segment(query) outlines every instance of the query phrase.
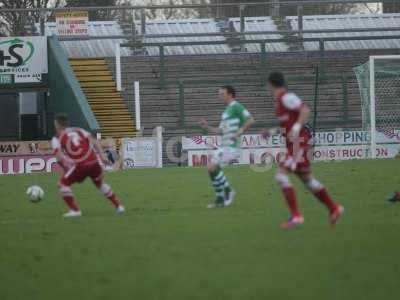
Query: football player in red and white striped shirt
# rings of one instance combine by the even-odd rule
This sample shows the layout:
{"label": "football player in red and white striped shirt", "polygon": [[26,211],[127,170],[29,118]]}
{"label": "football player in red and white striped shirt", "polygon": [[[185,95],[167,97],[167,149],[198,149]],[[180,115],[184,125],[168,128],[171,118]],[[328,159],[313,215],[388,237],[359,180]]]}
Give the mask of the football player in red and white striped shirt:
{"label": "football player in red and white striped shirt", "polygon": [[266,138],[273,134],[280,132],[286,139],[286,143],[287,153],[285,159],[280,164],[279,169],[275,177],[282,190],[291,214],[289,220],[281,224],[282,229],[288,229],[302,224],[305,220],[298,209],[296,195],[288,174],[296,174],[314,195],[318,199],[326,206],[330,214],[330,222],[333,227],[344,211],[343,207],[332,200],[326,189],[313,175],[311,171],[311,162],[313,153],[310,144],[311,134],[305,127],[310,115],[310,110],[296,94],[292,93],[287,90],[283,74],[279,73],[272,73],[269,77],[269,83],[276,99],[276,115],[280,124],[280,128],[271,129],[263,131],[263,136]]}
{"label": "football player in red and white striped shirt", "polygon": [[86,178],[90,178],[95,185],[103,194],[115,207],[118,213],[123,213],[125,210],[121,203],[117,198],[112,189],[103,179],[103,169],[100,163],[99,158],[106,165],[110,163],[104,152],[99,142],[86,131],[80,128],[70,127],[68,116],[62,114],[58,114],[55,119],[56,136],[52,140],[52,146],[56,157],[60,165],[64,171],[63,175],[59,181],[59,189],[60,193],[70,210],[62,216],[69,218],[74,217],[80,217],[82,214],[70,186],[75,183],[82,183]]}

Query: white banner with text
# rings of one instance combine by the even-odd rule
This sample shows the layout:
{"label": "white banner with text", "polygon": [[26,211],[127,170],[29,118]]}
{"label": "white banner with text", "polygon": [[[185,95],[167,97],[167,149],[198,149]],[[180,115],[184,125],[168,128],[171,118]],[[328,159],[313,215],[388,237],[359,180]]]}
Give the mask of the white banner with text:
{"label": "white banner with text", "polygon": [[[359,131],[335,131],[333,132],[317,132],[313,140],[314,147],[312,155],[314,161],[329,161],[355,159],[362,159],[368,156],[370,136],[367,132]],[[275,135],[265,140],[261,135],[243,135],[241,138],[241,155],[238,164],[258,164],[268,162],[275,162],[279,156],[285,153],[285,139],[280,135]],[[210,160],[216,149],[221,146],[222,141],[220,136],[193,136],[193,137],[182,137],[182,147],[183,151],[187,151],[188,157],[188,166],[202,166],[207,164]],[[387,131],[377,132],[377,143],[376,154],[377,158],[393,158],[399,153],[400,145],[400,130],[391,130]]]}

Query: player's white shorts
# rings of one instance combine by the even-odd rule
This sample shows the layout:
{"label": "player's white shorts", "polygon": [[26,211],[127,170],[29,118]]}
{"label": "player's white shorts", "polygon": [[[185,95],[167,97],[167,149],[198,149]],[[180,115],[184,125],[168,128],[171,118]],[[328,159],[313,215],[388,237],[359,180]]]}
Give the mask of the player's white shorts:
{"label": "player's white shorts", "polygon": [[219,148],[214,154],[212,159],[212,163],[218,165],[222,167],[239,161],[240,157],[240,149],[228,147],[226,148]]}

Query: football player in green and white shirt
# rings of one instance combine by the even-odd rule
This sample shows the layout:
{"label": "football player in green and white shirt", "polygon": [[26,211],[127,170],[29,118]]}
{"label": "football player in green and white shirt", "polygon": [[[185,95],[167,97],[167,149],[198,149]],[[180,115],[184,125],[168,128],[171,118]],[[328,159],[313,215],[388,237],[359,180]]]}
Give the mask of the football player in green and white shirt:
{"label": "football player in green and white shirt", "polygon": [[202,119],[200,123],[201,128],[213,134],[222,134],[222,147],[217,150],[212,160],[207,167],[216,195],[216,201],[208,206],[209,208],[229,206],[233,202],[236,193],[230,186],[223,172],[222,167],[233,162],[238,160],[240,156],[240,137],[247,129],[251,127],[254,122],[254,120],[246,108],[235,99],[236,95],[235,89],[231,86],[227,85],[220,88],[219,91],[219,99],[224,102],[226,108],[222,115],[222,119],[219,127],[211,127],[206,120]]}

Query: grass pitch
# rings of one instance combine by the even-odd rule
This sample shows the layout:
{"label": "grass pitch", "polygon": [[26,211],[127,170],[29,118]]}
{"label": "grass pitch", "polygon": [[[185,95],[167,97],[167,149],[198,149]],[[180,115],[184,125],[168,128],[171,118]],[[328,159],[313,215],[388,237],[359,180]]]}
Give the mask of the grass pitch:
{"label": "grass pitch", "polygon": [[[384,201],[393,189],[400,188],[399,160],[382,160],[377,161],[355,161],[339,163],[322,163],[314,165],[315,173],[330,190],[333,196],[346,206],[346,214],[334,231],[328,227],[327,211],[296,181],[300,205],[306,219],[304,226],[296,230],[285,232],[279,229],[279,223],[289,215],[279,190],[273,179],[274,171],[259,174],[246,167],[234,167],[225,169],[229,179],[238,192],[237,200],[233,206],[225,209],[207,210],[204,206],[214,197],[205,169],[168,168],[159,170],[139,170],[110,174],[106,178],[123,201],[127,209],[126,216],[117,216],[111,206],[89,182],[73,188],[84,213],[82,219],[64,220],[59,216],[67,209],[57,195],[57,175],[1,176],[0,181],[0,300],[99,299],[186,299],[280,299],[284,300],[341,299],[400,299],[400,258],[400,205],[393,205]],[[26,187],[36,183],[45,189],[46,197],[39,205],[29,203],[25,196]]]}

